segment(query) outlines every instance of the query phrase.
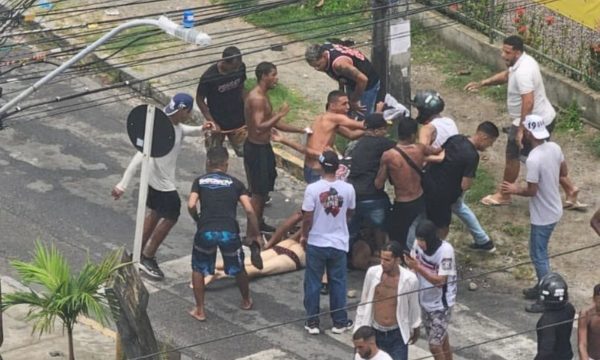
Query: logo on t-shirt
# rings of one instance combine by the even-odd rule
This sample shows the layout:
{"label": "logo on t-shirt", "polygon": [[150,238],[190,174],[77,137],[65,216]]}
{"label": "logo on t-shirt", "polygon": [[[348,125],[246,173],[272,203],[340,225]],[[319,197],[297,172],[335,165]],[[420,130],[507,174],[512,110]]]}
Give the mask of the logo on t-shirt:
{"label": "logo on t-shirt", "polygon": [[215,176],[207,177],[199,179],[199,185],[202,187],[206,187],[210,189],[217,189],[226,187],[230,187],[233,184],[233,180],[231,178],[219,176],[220,175],[213,175]]}
{"label": "logo on t-shirt", "polygon": [[343,204],[343,197],[339,194],[335,188],[330,188],[329,191],[323,192],[319,195],[319,197],[321,204],[324,208],[326,214],[330,214],[334,216],[334,217],[338,215]]}
{"label": "logo on t-shirt", "polygon": [[441,262],[441,266],[442,270],[448,271],[452,270],[452,258],[443,258]]}

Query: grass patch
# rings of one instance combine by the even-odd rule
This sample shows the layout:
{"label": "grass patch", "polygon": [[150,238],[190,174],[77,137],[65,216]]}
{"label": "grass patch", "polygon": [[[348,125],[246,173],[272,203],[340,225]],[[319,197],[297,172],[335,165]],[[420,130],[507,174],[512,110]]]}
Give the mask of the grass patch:
{"label": "grass patch", "polygon": [[600,135],[597,135],[589,141],[589,145],[591,149],[592,152],[595,156],[600,158]]}
{"label": "grass patch", "polygon": [[[314,7],[319,0],[309,0],[301,4],[281,6],[274,9],[266,10],[259,13],[244,16],[245,20],[255,25],[281,34],[285,34],[294,39],[310,39],[306,41],[316,42],[324,40],[328,37],[341,37],[351,27],[360,24],[366,24],[370,21],[367,10],[369,3],[363,0],[326,0],[324,5],[320,10]],[[224,0],[223,3],[234,3],[229,7],[233,10],[242,10],[256,5],[259,1],[245,2],[241,5],[238,0]],[[355,11],[357,12],[349,15],[339,15]],[[341,32],[334,35],[330,34],[337,31]],[[370,26],[365,28],[370,29]]]}
{"label": "grass patch", "polygon": [[495,192],[496,188],[496,182],[493,176],[484,167],[478,167],[476,177],[471,187],[467,193],[465,197],[465,201],[469,204],[478,203],[479,199],[480,199],[489,194]]}
{"label": "grass patch", "polygon": [[[468,58],[462,53],[445,47],[442,40],[418,23],[413,23],[412,33],[412,45],[411,49],[413,61],[420,64],[426,64],[434,66],[438,68],[446,75],[445,84],[452,88],[462,90],[467,83],[483,79],[488,77],[495,73],[494,69]],[[480,90],[483,95],[498,102],[506,102],[506,85],[493,86],[487,87]]]}
{"label": "grass patch", "polygon": [[557,117],[556,129],[563,132],[575,132],[580,133],[583,129],[583,122],[581,118],[582,111],[577,101],[573,100],[569,106],[565,108],[560,110]]}
{"label": "grass patch", "polygon": [[[269,97],[274,111],[278,111],[284,102],[287,102],[290,108],[290,111],[284,119],[285,122],[291,124],[301,127],[311,123],[315,116],[319,111],[316,106],[316,105],[308,101],[299,93],[279,83],[276,88],[269,91]],[[256,79],[252,78],[247,80],[245,83],[246,90],[251,90],[256,84]]]}

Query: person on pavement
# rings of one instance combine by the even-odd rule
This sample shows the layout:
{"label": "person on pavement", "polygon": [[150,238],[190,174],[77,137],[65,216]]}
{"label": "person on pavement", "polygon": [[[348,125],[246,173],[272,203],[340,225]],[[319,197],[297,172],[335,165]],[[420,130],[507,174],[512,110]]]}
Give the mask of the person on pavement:
{"label": "person on pavement", "polygon": [[230,146],[238,156],[243,156],[243,148],[247,135],[247,131],[244,118],[244,98],[245,94],[244,85],[246,78],[246,69],[240,50],[233,45],[224,49],[221,60],[209,67],[201,77],[197,89],[196,100],[197,104],[209,126],[210,134],[206,134],[206,149],[222,146],[224,139],[228,138]]}
{"label": "person on pavement", "polygon": [[305,328],[309,334],[315,335],[320,334],[319,322],[321,278],[327,272],[330,289],[330,306],[333,323],[332,333],[341,334],[352,327],[352,321],[348,319],[346,308],[347,269],[347,253],[349,249],[349,236],[347,223],[355,207],[355,195],[354,188],[349,184],[335,178],[339,165],[338,155],[332,151],[325,151],[321,157],[320,162],[323,169],[323,175],[322,179],[307,186],[302,206],[303,215],[302,230],[300,242],[306,249],[306,267],[304,281],[304,305],[307,317]]}
{"label": "person on pavement", "polygon": [[190,311],[190,315],[200,321],[206,320],[204,305],[204,297],[205,291],[204,276],[214,275],[217,247],[220,251],[223,259],[225,273],[235,277],[242,296],[241,309],[248,310],[253,306],[249,291],[248,278],[244,265],[244,254],[239,234],[239,225],[236,218],[237,206],[239,202],[247,214],[247,239],[254,242],[254,248],[259,250],[257,239],[260,235],[258,222],[247,191],[243,183],[227,173],[228,167],[228,151],[222,147],[210,148],[207,154],[207,173],[195,179],[192,186],[187,205],[189,213],[197,225],[192,255],[192,281],[196,306]]}
{"label": "person on pavement", "polygon": [[[139,267],[144,272],[153,279],[160,280],[165,277],[156,260],[156,254],[158,249],[179,218],[181,203],[175,184],[175,172],[176,162],[181,149],[183,139],[187,136],[201,136],[206,126],[192,126],[181,124],[189,118],[193,107],[193,98],[188,94],[178,92],[164,109],[164,113],[168,116],[173,126],[175,135],[174,145],[170,152],[161,158],[150,158],[150,169],[148,183],[148,195],[146,205],[150,210],[145,216],[142,240],[142,250]],[[124,193],[131,179],[143,161],[143,154],[138,151],[131,160],[120,182],[113,187],[111,194],[115,200],[120,199]]]}
{"label": "person on pavement", "polygon": [[244,163],[249,189],[252,195],[252,203],[259,221],[261,231],[268,232],[276,231],[273,227],[264,222],[263,213],[265,202],[269,192],[273,191],[275,180],[277,176],[275,157],[271,144],[271,129],[275,128],[282,131],[289,132],[304,133],[304,130],[287,124],[282,121],[289,111],[289,106],[285,102],[277,112],[273,112],[272,106],[267,93],[276,87],[278,80],[277,66],[269,62],[262,62],[257,65],[256,70],[257,85],[249,92],[244,105],[244,114],[247,126],[248,136],[244,144]]}
{"label": "person on pavement", "polygon": [[[546,94],[544,85],[539,66],[536,60],[524,51],[523,39],[515,34],[504,39],[501,56],[509,69],[499,72],[491,77],[478,82],[469,82],[464,89],[468,91],[475,91],[484,86],[507,84],[507,106],[509,115],[513,120],[508,136],[503,182],[514,183],[518,178],[520,167],[520,157],[527,157],[531,149],[521,143],[524,136],[524,123],[526,115],[533,114],[542,118],[549,133],[553,130],[556,113]],[[573,184],[569,176],[561,177],[560,182],[566,194],[565,208],[576,210],[585,209],[588,205],[578,202],[579,189]],[[496,193],[486,196],[480,201],[485,205],[493,206],[511,204],[511,194],[504,192],[499,188]]]}
{"label": "person on pavement", "polygon": [[[449,117],[440,115],[445,106],[444,100],[437,91],[431,90],[418,91],[413,100],[413,105],[417,108],[418,112],[417,121],[423,125],[419,131],[419,143],[427,145],[431,145],[435,147],[442,147],[449,137],[459,134],[455,121]],[[464,200],[465,193],[463,193],[451,207],[452,213],[456,215],[467,228],[473,237],[474,242],[469,245],[469,249],[492,253],[496,250],[493,242],[489,236],[484,230],[476,216]],[[427,162],[440,162],[443,158],[443,152],[442,154],[427,157]]]}
{"label": "person on pavement", "polygon": [[407,265],[418,277],[420,286],[419,299],[422,310],[422,318],[426,332],[430,350],[435,360],[452,360],[452,352],[449,339],[448,328],[451,315],[451,310],[455,302],[457,291],[456,278],[457,280],[456,264],[454,250],[451,244],[440,239],[436,225],[428,220],[424,220],[417,225],[416,234],[417,240],[412,252],[415,255],[404,254],[404,260]]}
{"label": "person on pavement", "polygon": [[[526,164],[527,173],[526,177],[527,187],[521,187],[517,184],[504,181],[501,188],[505,194],[529,197],[529,206],[531,230],[530,229],[529,250],[531,259],[535,268],[538,283],[550,270],[550,263],[548,257],[548,246],[551,235],[563,214],[563,210],[560,196],[559,179],[568,175],[568,169],[561,149],[559,145],[548,140],[550,135],[545,125],[543,118],[537,115],[527,115],[524,124],[525,128],[524,141],[532,149],[527,159]],[[538,286],[522,290],[524,295],[528,299],[537,299],[535,303],[525,308],[529,312],[543,312],[543,305],[539,298],[539,290]]]}
{"label": "person on pavement", "polygon": [[350,106],[350,110],[360,113],[366,116],[374,112],[380,87],[380,79],[372,64],[363,53],[356,49],[351,48],[338,44],[331,44],[327,43],[322,45],[317,44],[311,45],[306,49],[305,56],[307,63],[318,71],[324,72],[339,83],[339,89],[344,90],[349,94]]}
{"label": "person on pavement", "polygon": [[596,284],[593,289],[593,304],[585,308],[579,313],[578,324],[578,342],[579,358],[583,360],[589,360],[600,359],[600,284]]}
{"label": "person on pavement", "polygon": [[460,134],[452,136],[443,144],[444,156],[443,161],[429,164],[423,180],[427,216],[439,229],[441,239],[447,239],[452,213],[452,207],[463,193],[470,188],[476,175],[476,171],[479,163],[479,152],[485,151],[489,147],[491,147],[499,135],[498,128],[491,122],[485,121],[480,123],[474,135],[468,137]]}
{"label": "person on pavement", "polygon": [[376,341],[376,334],[374,329],[369,326],[362,326],[356,330],[353,335],[353,341],[355,352],[354,360],[392,360],[392,357],[383,350],[378,348]]}
{"label": "person on pavement", "polygon": [[414,273],[400,266],[402,255],[402,248],[398,242],[387,242],[380,251],[381,264],[369,268],[365,276],[360,305],[357,309],[355,324],[355,335],[364,326],[373,327],[375,334],[376,346],[390,355],[393,360],[408,360],[408,345],[415,343],[419,336],[419,327],[421,323],[421,310],[418,297],[419,281]]}
{"label": "person on pavement", "polygon": [[557,273],[548,273],[542,279],[539,284],[540,292],[540,298],[543,304],[543,313],[536,325],[537,333],[537,353],[534,360],[569,360],[573,359],[573,353],[571,343],[571,335],[573,327],[573,323],[576,312],[574,306],[569,302],[568,291],[568,287],[562,276]]}
{"label": "person on pavement", "polygon": [[417,122],[409,117],[403,117],[398,122],[397,126],[398,144],[383,153],[380,167],[373,185],[379,189],[384,189],[385,180],[389,180],[394,187],[394,202],[391,212],[389,213],[388,232],[390,240],[399,243],[404,251],[411,249],[414,243],[414,228],[425,212],[425,199],[421,182],[423,174],[423,164],[427,156],[440,153],[442,149],[419,143],[415,143],[418,126]]}

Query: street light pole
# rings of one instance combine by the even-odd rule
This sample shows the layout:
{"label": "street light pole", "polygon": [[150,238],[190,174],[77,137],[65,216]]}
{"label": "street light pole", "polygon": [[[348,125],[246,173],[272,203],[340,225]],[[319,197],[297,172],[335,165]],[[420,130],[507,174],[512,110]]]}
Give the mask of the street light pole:
{"label": "street light pole", "polygon": [[94,42],[57,68],[52,71],[22,92],[13,99],[0,108],[0,118],[1,120],[8,110],[29,96],[55,77],[84,57],[93,51],[98,47],[117,34],[129,28],[141,26],[155,26],[163,30],[167,33],[184,41],[201,45],[206,45],[210,44],[211,39],[206,33],[200,32],[192,28],[188,29],[178,25],[163,15],[158,19],[139,19],[130,21],[122,24],[112,30]]}

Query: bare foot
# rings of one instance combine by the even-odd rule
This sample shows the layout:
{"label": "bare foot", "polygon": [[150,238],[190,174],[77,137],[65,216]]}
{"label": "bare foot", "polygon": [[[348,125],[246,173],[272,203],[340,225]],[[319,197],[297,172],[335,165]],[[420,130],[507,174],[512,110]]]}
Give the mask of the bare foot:
{"label": "bare foot", "polygon": [[570,194],[566,194],[566,202],[569,203],[573,204],[577,203],[577,199],[579,191],[579,190],[576,186]]}
{"label": "bare foot", "polygon": [[197,320],[203,322],[201,321],[206,321],[206,316],[204,312],[198,311],[198,309],[196,307],[190,311],[189,314]]}
{"label": "bare foot", "polygon": [[484,205],[491,206],[511,205],[511,199],[510,195],[505,195],[501,193],[493,193],[495,194],[488,195],[481,199],[481,203]]}
{"label": "bare foot", "polygon": [[251,298],[250,298],[246,300],[243,300],[240,306],[241,309],[244,310],[248,310],[252,309],[253,303]]}

